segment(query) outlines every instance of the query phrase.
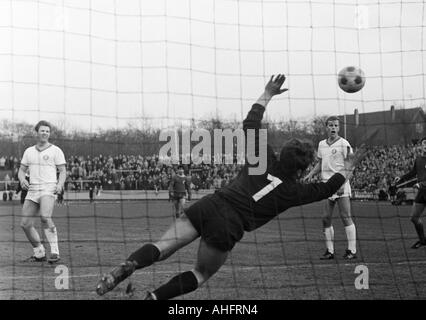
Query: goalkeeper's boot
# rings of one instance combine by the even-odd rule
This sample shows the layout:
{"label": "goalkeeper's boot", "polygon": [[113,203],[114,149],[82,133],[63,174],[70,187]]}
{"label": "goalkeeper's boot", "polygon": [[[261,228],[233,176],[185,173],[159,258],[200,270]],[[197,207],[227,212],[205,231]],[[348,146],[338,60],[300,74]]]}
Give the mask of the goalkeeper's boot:
{"label": "goalkeeper's boot", "polygon": [[127,261],[112,270],[109,274],[106,274],[102,277],[97,286],[96,289],[97,294],[101,296],[108,292],[112,290],[121,282],[130,276],[135,270],[135,263]]}
{"label": "goalkeeper's boot", "polygon": [[343,257],[344,259],[349,260],[357,259],[357,256],[355,252],[354,254],[351,250],[347,249]]}
{"label": "goalkeeper's boot", "polygon": [[426,246],[426,241],[418,241],[410,247],[413,249],[417,249],[423,246]]}
{"label": "goalkeeper's boot", "polygon": [[323,256],[319,259],[322,260],[333,260],[334,258],[334,253],[332,253],[327,249]]}

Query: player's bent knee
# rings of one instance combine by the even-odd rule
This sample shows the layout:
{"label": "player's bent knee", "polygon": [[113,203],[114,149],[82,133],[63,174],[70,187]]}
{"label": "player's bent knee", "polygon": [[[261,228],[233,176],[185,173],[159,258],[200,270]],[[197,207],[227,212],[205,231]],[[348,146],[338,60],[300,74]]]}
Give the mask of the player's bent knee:
{"label": "player's bent knee", "polygon": [[41,215],[40,220],[44,228],[53,228],[54,226],[54,224],[52,218],[43,216],[42,217]]}
{"label": "player's bent knee", "polygon": [[323,226],[324,228],[328,228],[331,227],[332,223],[331,216],[323,216],[322,219]]}
{"label": "player's bent knee", "polygon": [[22,219],[20,224],[21,228],[26,229],[28,229],[32,227],[33,226],[33,222],[30,220],[32,219],[24,218]]}
{"label": "player's bent knee", "polygon": [[163,260],[167,258],[171,255],[177,250],[196,239],[199,235],[197,231],[193,226],[184,213],[182,216],[178,218],[175,222],[163,235],[160,240],[157,241],[153,244],[158,247],[161,253],[160,260]]}
{"label": "player's bent knee", "polygon": [[197,264],[197,265],[194,269],[195,272],[193,273],[196,275],[199,285],[203,284],[205,282],[217,272],[217,268],[211,268],[207,266]]}
{"label": "player's bent knee", "polygon": [[345,217],[347,218],[342,218],[344,226],[348,227],[349,226],[353,225],[354,223],[351,217]]}

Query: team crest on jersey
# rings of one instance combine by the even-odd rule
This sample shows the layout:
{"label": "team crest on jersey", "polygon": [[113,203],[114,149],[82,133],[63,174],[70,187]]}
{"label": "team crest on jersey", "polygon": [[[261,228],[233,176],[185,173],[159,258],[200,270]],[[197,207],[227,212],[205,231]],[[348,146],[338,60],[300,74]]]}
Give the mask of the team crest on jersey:
{"label": "team crest on jersey", "polygon": [[332,149],[332,154],[334,154],[338,151],[336,149]]}
{"label": "team crest on jersey", "polygon": [[49,158],[49,156],[48,155],[44,155],[43,158],[43,160],[47,161]]}

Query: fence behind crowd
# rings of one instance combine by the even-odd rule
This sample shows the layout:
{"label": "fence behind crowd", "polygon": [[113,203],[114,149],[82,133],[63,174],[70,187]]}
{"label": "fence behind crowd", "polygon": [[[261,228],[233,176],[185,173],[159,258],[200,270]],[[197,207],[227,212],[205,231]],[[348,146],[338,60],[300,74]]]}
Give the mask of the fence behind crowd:
{"label": "fence behind crowd", "polygon": [[[169,196],[168,190],[112,190],[99,187],[98,180],[81,180],[68,183],[65,188],[64,200],[77,201],[90,200],[89,194],[90,184],[94,183],[94,192],[93,199],[98,200],[167,200]],[[358,189],[353,189],[351,197],[354,200],[368,201],[387,200],[392,201],[398,199],[404,202],[410,202],[414,200],[416,192],[414,188],[407,187],[405,188],[399,188],[397,194],[393,197],[386,191],[382,189],[377,189],[370,191]],[[19,199],[20,195],[14,191],[18,188],[18,181],[0,181],[0,192],[3,192],[2,197],[4,201]],[[199,199],[208,194],[214,193],[215,189],[207,189],[193,190],[192,195],[193,200]]]}

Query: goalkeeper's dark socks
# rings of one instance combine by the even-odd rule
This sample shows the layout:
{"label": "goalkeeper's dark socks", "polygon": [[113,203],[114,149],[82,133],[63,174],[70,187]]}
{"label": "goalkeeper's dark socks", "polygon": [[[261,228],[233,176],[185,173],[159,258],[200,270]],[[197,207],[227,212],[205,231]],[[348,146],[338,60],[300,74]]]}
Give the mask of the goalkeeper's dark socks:
{"label": "goalkeeper's dark socks", "polygon": [[173,278],[167,283],[157,289],[153,293],[157,300],[167,300],[196,290],[198,287],[198,281],[196,277],[192,271],[188,271],[178,275]]}
{"label": "goalkeeper's dark socks", "polygon": [[136,264],[135,268],[140,269],[151,265],[157,261],[159,261],[158,260],[160,256],[160,252],[156,245],[149,243],[143,246],[131,254],[127,259],[127,261],[135,262]]}

